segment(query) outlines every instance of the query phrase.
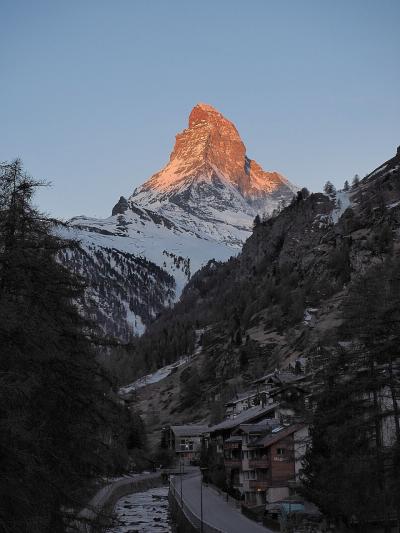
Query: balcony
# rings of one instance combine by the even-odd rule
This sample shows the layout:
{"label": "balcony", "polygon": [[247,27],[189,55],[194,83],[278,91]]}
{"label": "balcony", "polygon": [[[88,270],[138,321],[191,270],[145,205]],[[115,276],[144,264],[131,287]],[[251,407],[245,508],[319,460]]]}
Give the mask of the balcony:
{"label": "balcony", "polygon": [[261,490],[266,490],[270,485],[270,483],[266,480],[249,480],[249,487],[250,489]]}
{"label": "balcony", "polygon": [[242,463],[241,459],[237,459],[232,458],[228,459],[224,459],[224,463],[226,468],[228,468],[235,469],[233,468],[240,469],[242,464]]}
{"label": "balcony", "polygon": [[260,459],[249,459],[249,467],[250,469],[265,468],[269,468],[270,464],[268,459],[267,458],[263,459],[259,458]]}
{"label": "balcony", "polygon": [[225,448],[223,449],[229,450],[236,449],[236,450],[241,448],[242,443],[241,441],[239,442],[224,442],[223,447]]}

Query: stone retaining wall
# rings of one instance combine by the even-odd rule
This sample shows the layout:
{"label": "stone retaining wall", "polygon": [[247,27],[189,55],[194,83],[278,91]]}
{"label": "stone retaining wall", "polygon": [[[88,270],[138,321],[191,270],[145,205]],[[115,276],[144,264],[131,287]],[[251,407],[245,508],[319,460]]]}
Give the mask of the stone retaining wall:
{"label": "stone retaining wall", "polygon": [[170,490],[169,495],[169,506],[173,524],[172,526],[174,533],[198,533],[199,530],[192,525],[190,521],[183,512],[174,495]]}
{"label": "stone retaining wall", "polygon": [[80,512],[78,516],[79,520],[71,531],[77,530],[81,533],[96,533],[104,531],[105,527],[110,524],[113,509],[117,501],[124,496],[137,492],[144,492],[151,488],[162,486],[164,484],[160,473],[155,473],[140,477],[140,476],[129,478],[124,478],[108,485],[99,490],[89,503],[87,507]]}

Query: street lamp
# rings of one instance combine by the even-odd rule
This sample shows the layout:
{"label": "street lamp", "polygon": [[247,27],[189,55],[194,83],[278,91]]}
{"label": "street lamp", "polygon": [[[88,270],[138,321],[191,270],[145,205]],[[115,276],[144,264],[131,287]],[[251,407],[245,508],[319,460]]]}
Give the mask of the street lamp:
{"label": "street lamp", "polygon": [[200,497],[201,525],[201,530],[200,528],[201,533],[203,533],[203,489],[202,491],[203,483],[203,479],[204,473],[209,469],[206,467],[200,467],[201,474],[200,479]]}
{"label": "street lamp", "polygon": [[[188,453],[189,449],[189,444],[187,443],[185,443],[185,452]],[[185,461],[185,455],[184,458],[183,467],[184,469]]]}
{"label": "street lamp", "polygon": [[180,493],[181,505],[181,509],[183,509],[183,495],[182,478],[182,460],[180,455],[179,457],[180,475]]}

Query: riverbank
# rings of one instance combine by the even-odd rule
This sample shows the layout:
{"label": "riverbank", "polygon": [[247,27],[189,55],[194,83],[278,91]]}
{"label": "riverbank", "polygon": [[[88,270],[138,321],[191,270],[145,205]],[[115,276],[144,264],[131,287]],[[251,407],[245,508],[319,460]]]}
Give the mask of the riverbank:
{"label": "riverbank", "polygon": [[90,501],[86,508],[81,511],[78,516],[78,524],[74,524],[80,533],[93,533],[102,527],[104,528],[110,525],[113,510],[118,500],[127,495],[139,492],[144,492],[151,488],[161,487],[164,483],[159,472],[144,474],[135,474],[116,480],[100,489]]}

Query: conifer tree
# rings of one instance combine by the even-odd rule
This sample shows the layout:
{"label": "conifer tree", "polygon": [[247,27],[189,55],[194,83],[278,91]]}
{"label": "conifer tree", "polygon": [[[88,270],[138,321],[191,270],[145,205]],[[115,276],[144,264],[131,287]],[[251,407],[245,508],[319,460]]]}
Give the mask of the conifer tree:
{"label": "conifer tree", "polygon": [[306,455],[304,484],[306,495],[318,504],[327,515],[348,525],[352,522],[358,524],[362,531],[369,531],[374,520],[379,520],[385,532],[390,531],[389,518],[395,516],[400,517],[399,447],[400,443],[399,397],[400,393],[399,379],[400,307],[400,258],[388,257],[384,264],[371,268],[363,275],[353,281],[343,307],[344,326],[341,331],[348,343],[345,348],[339,347],[321,368],[321,387],[315,399],[317,406],[314,414],[311,433],[312,446]]}
{"label": "conifer tree", "polygon": [[327,181],[324,186],[324,190],[325,194],[330,195],[334,195],[336,192],[336,190],[333,184],[329,181]]}
{"label": "conifer tree", "polygon": [[257,214],[254,219],[253,224],[253,228],[254,228],[258,227],[261,223],[261,219],[259,214]]}
{"label": "conifer tree", "polygon": [[0,386],[0,530],[12,533],[56,533],[64,531],[81,504],[81,498],[89,481],[113,466],[115,440],[123,440],[122,431],[112,426],[111,417],[118,419],[119,409],[110,396],[110,384],[96,361],[91,336],[91,326],[82,320],[75,303],[81,295],[84,288],[80,280],[72,276],[55,258],[66,246],[71,247],[74,243],[67,243],[55,236],[54,224],[32,207],[32,197],[40,183],[25,174],[20,161],[0,165]]}

